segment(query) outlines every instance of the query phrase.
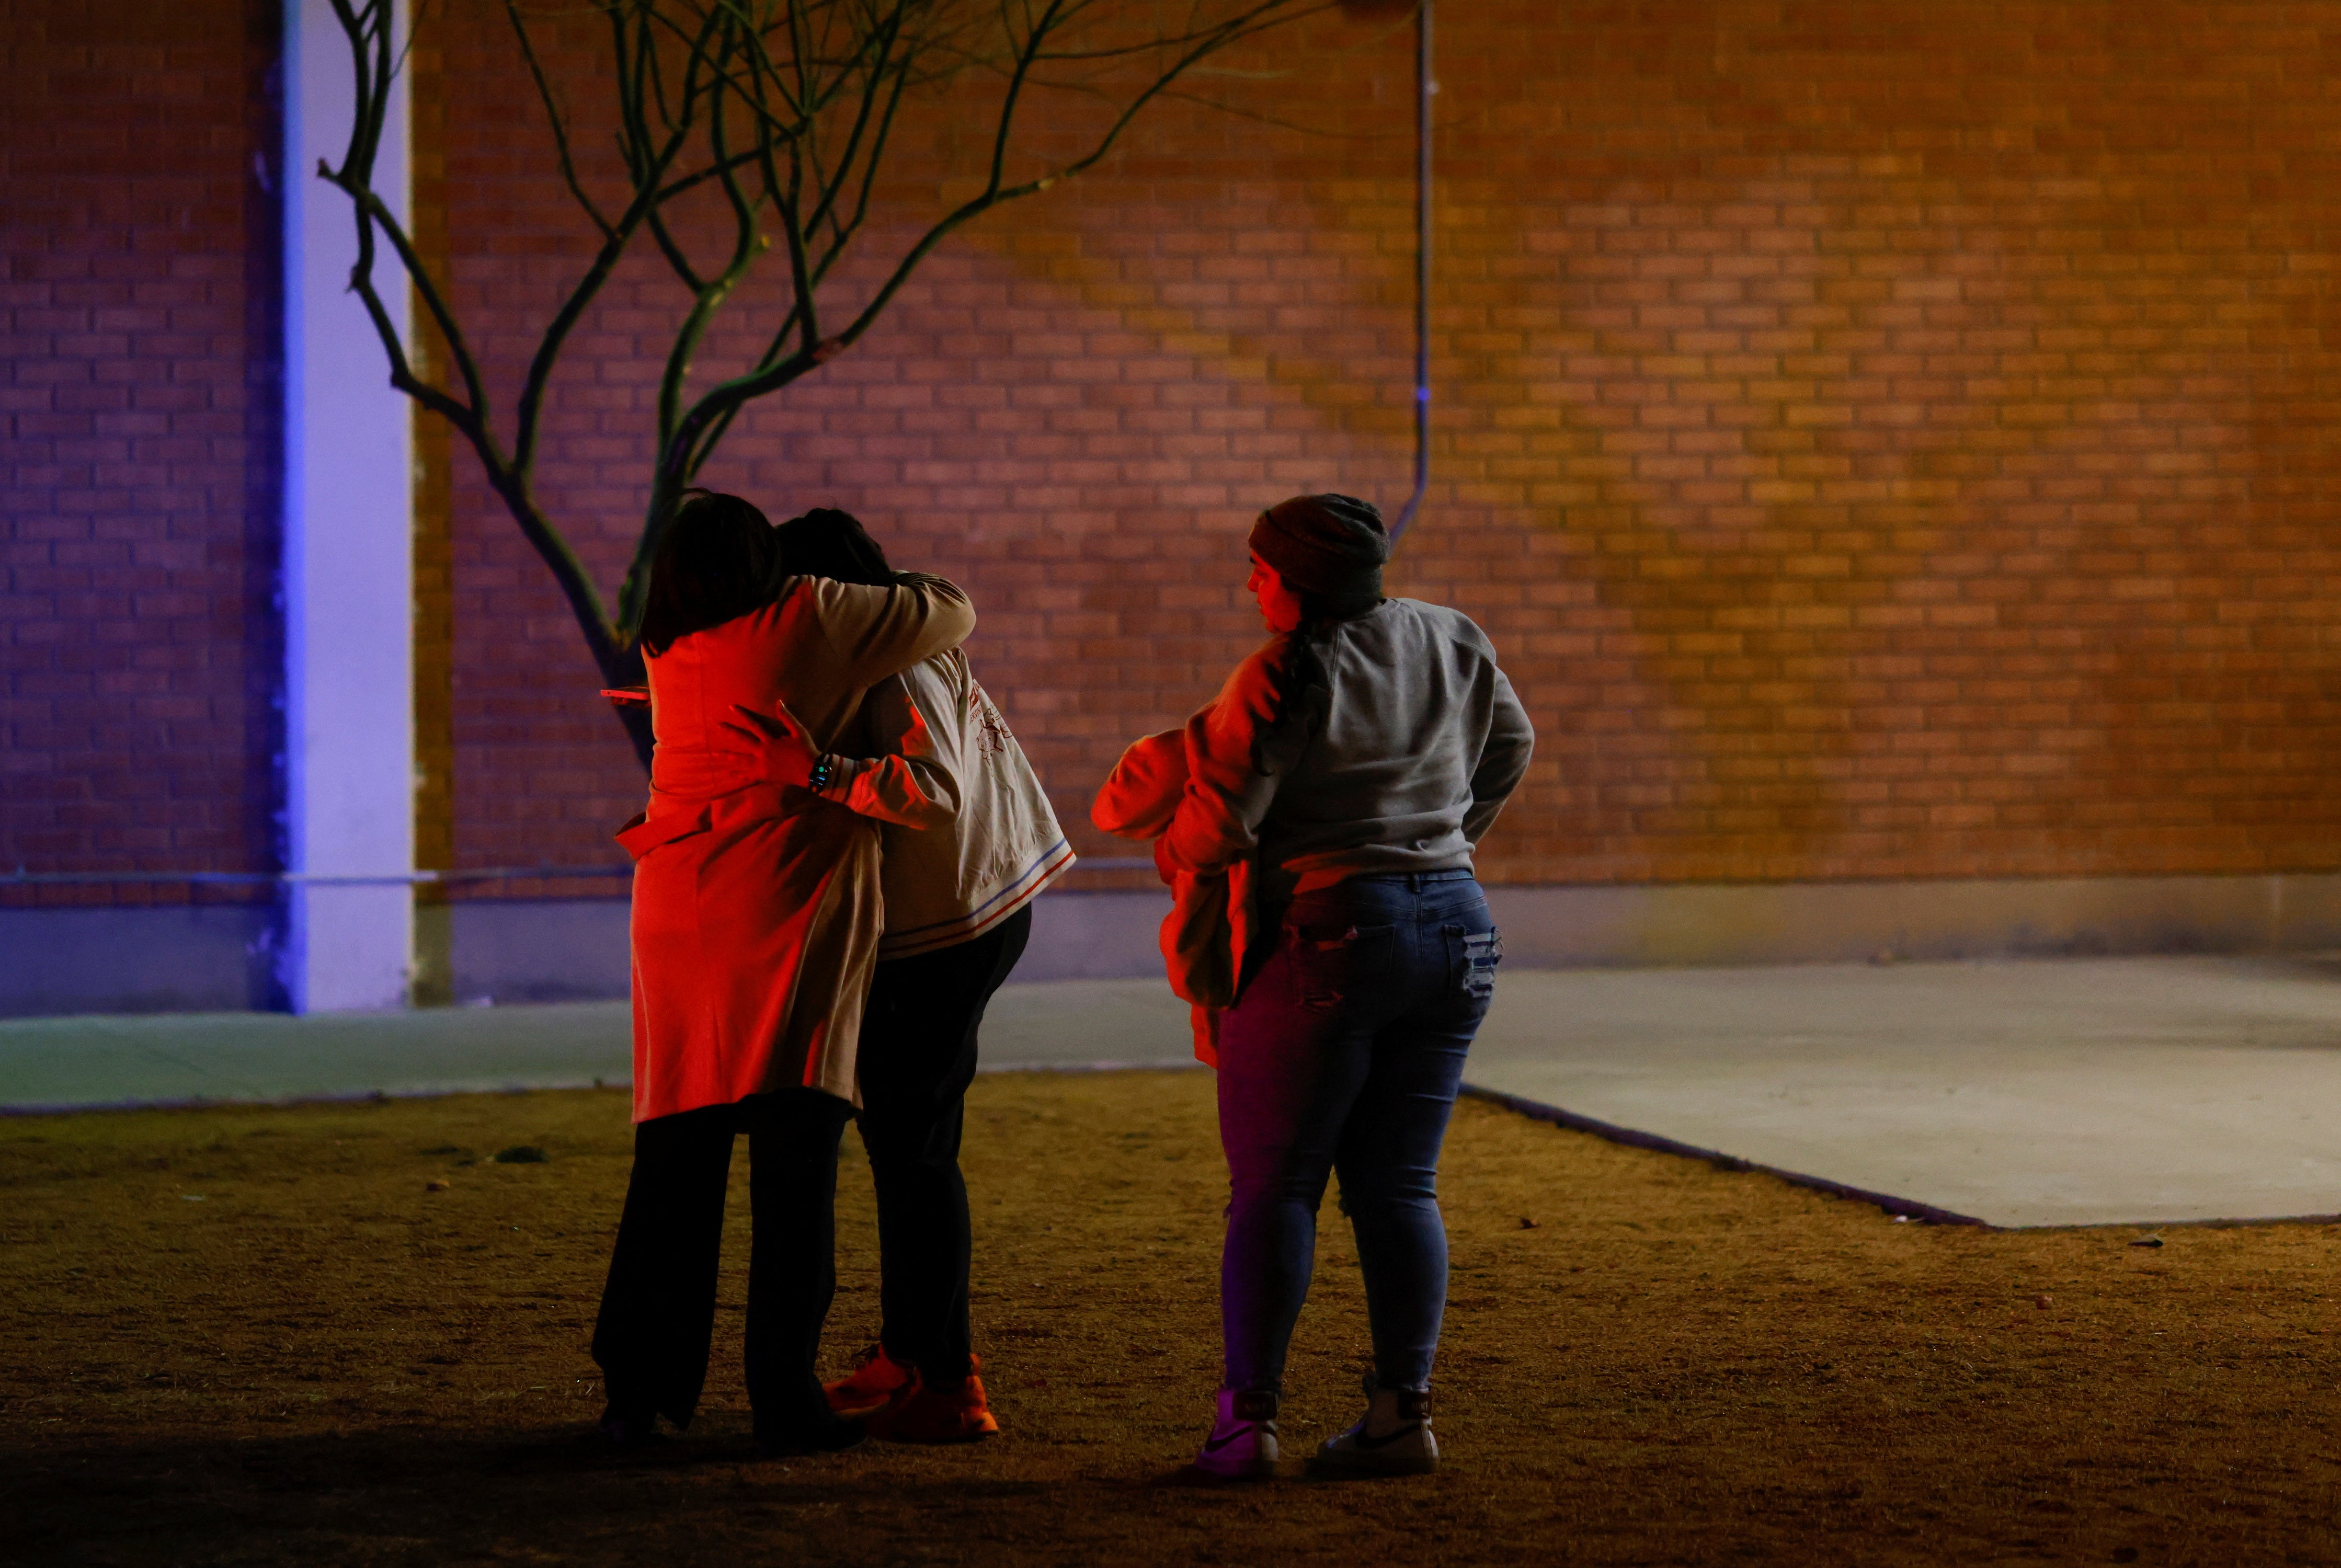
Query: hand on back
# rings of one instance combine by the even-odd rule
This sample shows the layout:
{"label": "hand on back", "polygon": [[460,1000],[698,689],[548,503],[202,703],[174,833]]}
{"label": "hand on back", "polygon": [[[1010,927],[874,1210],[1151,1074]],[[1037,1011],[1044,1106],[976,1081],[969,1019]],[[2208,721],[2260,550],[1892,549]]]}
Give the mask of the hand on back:
{"label": "hand on back", "polygon": [[738,704],[732,705],[732,717],[721,720],[721,725],[739,744],[739,749],[755,756],[766,782],[805,788],[821,756],[804,725],[795,718],[784,702],[775,700],[772,715]]}

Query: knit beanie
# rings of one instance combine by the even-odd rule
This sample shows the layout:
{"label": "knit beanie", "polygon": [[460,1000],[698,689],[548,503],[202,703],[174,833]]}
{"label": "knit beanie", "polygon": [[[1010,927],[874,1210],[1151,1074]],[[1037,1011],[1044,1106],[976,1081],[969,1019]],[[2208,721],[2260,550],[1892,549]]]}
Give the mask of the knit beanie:
{"label": "knit beanie", "polygon": [[1275,571],[1290,588],[1340,602],[1370,601],[1380,596],[1382,564],[1390,555],[1390,541],[1380,514],[1371,503],[1339,493],[1298,496],[1262,512],[1250,534],[1250,551]]}

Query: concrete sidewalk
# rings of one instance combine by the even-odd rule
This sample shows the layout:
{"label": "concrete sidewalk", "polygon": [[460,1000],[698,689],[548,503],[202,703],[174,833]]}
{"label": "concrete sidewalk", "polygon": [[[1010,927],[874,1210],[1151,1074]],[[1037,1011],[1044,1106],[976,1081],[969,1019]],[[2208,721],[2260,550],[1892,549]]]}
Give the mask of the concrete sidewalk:
{"label": "concrete sidewalk", "polygon": [[[2007,1226],[2293,1216],[2341,1212],[2341,962],[2331,958],[2127,958],[2123,959],[1710,969],[1505,971],[1468,1072],[1471,1085],[1604,1125]],[[625,1081],[630,1073],[627,1015],[621,1003],[302,1018],[242,1014],[0,1021],[0,1107],[11,1108],[415,1094]],[[987,1068],[1176,1066],[1190,1062],[1185,1010],[1157,980],[1011,985],[995,999],[983,1040]]]}
{"label": "concrete sidewalk", "polygon": [[631,1079],[631,1025],[625,1003],[578,1003],[513,1007],[444,1008],[396,1013],[289,1016],[254,1013],[164,1014],[0,1020],[0,1109],[21,1111],[214,1101],[269,1101],[581,1087]]}
{"label": "concrete sidewalk", "polygon": [[2341,1211],[2341,964],[2329,958],[2160,958],[1871,967],[1506,973],[1469,1071],[1475,1085],[1619,1126],[2007,1226],[2324,1216]]}
{"label": "concrete sidewalk", "polygon": [[[142,1105],[279,1101],[583,1087],[632,1081],[629,1005],[600,1002],[295,1017],[271,1014],[218,1013],[0,1020],[0,1111],[19,1113]],[[1186,1010],[1158,981],[1068,981],[1005,987],[994,1000],[983,1030],[986,1069],[1193,1066]]]}

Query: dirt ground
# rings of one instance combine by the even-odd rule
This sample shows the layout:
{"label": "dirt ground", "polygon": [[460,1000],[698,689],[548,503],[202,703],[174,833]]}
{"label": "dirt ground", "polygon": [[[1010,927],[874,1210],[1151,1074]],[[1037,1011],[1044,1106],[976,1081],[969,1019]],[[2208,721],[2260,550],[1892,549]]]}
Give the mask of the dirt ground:
{"label": "dirt ground", "polygon": [[[1459,1107],[1442,1183],[1455,1255],[1436,1417],[1448,1467],[1415,1481],[1195,1489],[1173,1478],[1206,1426],[1216,1376],[1214,1280],[1220,1179],[1206,1073],[987,1077],[972,1095],[968,1163],[978,1218],[975,1322],[1002,1437],[971,1450],[872,1444],[840,1457],[756,1461],[736,1362],[745,1213],[736,1217],[709,1403],[690,1434],[637,1458],[589,1439],[602,1402],[586,1345],[628,1162],[625,1097],[596,1091],[317,1107],[82,1115],[0,1124],[0,1561],[83,1563],[2341,1563],[2332,1226],[2170,1228],[2150,1247],[2135,1229],[2002,1233],[1895,1222],[1869,1206],[1553,1128],[1479,1101]],[[1284,1430],[1294,1455],[1353,1417],[1367,1339],[1350,1240],[1329,1202],[1317,1288],[1296,1344]],[[842,1287],[828,1345],[839,1365],[874,1335],[875,1264],[867,1167],[849,1134],[841,1212]],[[543,1163],[495,1163],[516,1145],[543,1149]]]}

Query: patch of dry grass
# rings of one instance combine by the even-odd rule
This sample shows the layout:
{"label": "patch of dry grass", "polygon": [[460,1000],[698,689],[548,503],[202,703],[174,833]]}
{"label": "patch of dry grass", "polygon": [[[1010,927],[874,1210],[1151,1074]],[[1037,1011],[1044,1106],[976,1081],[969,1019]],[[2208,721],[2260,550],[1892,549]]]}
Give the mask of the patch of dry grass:
{"label": "patch of dry grass", "polygon": [[[1893,1223],[1873,1208],[1549,1127],[1479,1102],[1459,1108],[1443,1181],[1456,1262],[1438,1391],[1447,1470],[1415,1482],[1201,1490],[1165,1484],[1202,1433],[1216,1377],[1215,1264],[1221,1183],[1206,1074],[988,1077],[972,1096],[968,1163],[979,1219],[976,1326],[1004,1437],[971,1451],[874,1445],[832,1459],[754,1462],[736,1359],[744,1230],[734,1234],[708,1407],[692,1435],[636,1459],[586,1439],[601,1401],[585,1348],[627,1166],[625,1098],[593,1091],[325,1107],[92,1115],[0,1122],[0,1560],[72,1563],[1168,1562],[1904,1563],[2339,1562],[2331,1226],[2170,1229],[2161,1248],[2133,1247],[2136,1231],[1997,1233]],[[1318,1286],[1296,1345],[1285,1431],[1296,1454],[1351,1418],[1367,1344],[1350,1241],[1329,1204]],[[849,1137],[834,1360],[872,1337],[877,1297],[868,1179]],[[543,1147],[546,1164],[493,1164],[498,1148]]]}

